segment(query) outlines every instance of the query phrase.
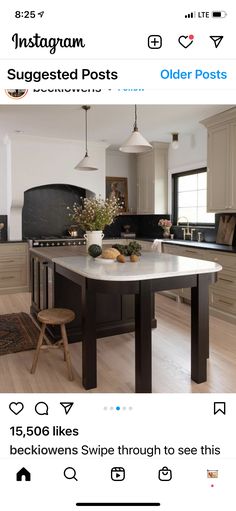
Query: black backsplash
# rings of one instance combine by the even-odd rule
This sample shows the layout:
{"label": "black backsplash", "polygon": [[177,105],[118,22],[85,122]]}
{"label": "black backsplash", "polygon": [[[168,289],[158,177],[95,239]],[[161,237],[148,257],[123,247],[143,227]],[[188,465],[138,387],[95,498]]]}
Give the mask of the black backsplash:
{"label": "black backsplash", "polygon": [[[72,207],[74,202],[81,203],[81,197],[86,197],[86,190],[82,188],[66,185],[59,184],[39,187],[25,191],[24,204],[22,215],[22,225],[23,239],[32,238],[36,238],[42,236],[62,236],[68,234],[68,230],[72,222],[69,217],[67,206]],[[120,237],[122,232],[126,232],[124,226],[129,225],[129,231],[136,234],[136,237],[150,239],[163,237],[163,229],[157,225],[160,218],[170,219],[170,215],[161,214],[163,215],[121,215],[116,218],[112,225],[106,227],[104,233],[106,238]],[[220,218],[220,214],[215,215],[215,227],[202,227],[196,228],[193,239],[197,239],[197,232],[202,231],[205,242],[215,242]],[[5,227],[1,232],[1,240],[7,240],[7,216],[0,215],[0,223],[4,223]],[[174,226],[170,229],[176,239],[183,239],[183,234],[181,226]],[[235,229],[233,244],[236,247],[236,229]],[[83,235],[82,231],[78,230],[79,237]]]}
{"label": "black backsplash", "polygon": [[[195,230],[193,237],[194,240],[197,240],[197,236],[198,232],[202,232],[204,241],[211,243],[216,241],[217,234],[220,218],[220,216],[224,214],[225,213],[220,213],[215,215],[215,226],[209,227],[196,227]],[[182,227],[180,226],[176,226],[172,227],[171,232],[174,233],[176,239],[181,239],[183,238]],[[232,245],[236,247],[236,230],[235,228],[234,235]],[[236,216],[236,212],[231,215]]]}
{"label": "black backsplash", "polygon": [[7,215],[0,215],[0,224],[3,223],[4,225],[3,229],[0,230],[0,242],[3,241],[7,241]]}
{"label": "black backsplash", "polygon": [[69,216],[68,205],[71,209],[74,203],[81,203],[81,197],[86,197],[86,190],[82,188],[66,185],[57,184],[55,185],[48,185],[31,189],[25,192],[24,197],[24,204],[22,214],[22,231],[23,239],[37,238],[43,236],[59,236],[68,235],[68,230],[71,224],[73,223]]}
{"label": "black backsplash", "polygon": [[[42,236],[62,236],[68,234],[68,229],[72,223],[69,217],[67,206],[72,207],[74,202],[81,203],[81,197],[86,197],[86,190],[68,185],[59,185],[48,185],[31,189],[25,192],[24,197],[24,205],[22,213],[22,227],[23,239],[39,238]],[[162,237],[163,231],[158,225],[159,218],[165,218],[169,219],[170,215],[120,215],[115,220],[112,225],[106,227],[104,231],[105,237],[112,238],[121,236],[121,232],[125,232],[124,225],[130,225],[130,232],[135,233],[137,237],[150,238]],[[83,232],[78,229],[78,235],[82,236]]]}
{"label": "black backsplash", "polygon": [[[157,225],[160,218],[170,219],[170,215],[126,215],[117,217],[115,221],[112,225],[105,228],[105,236],[109,238],[121,236],[121,232],[125,232],[124,225],[130,225],[130,232],[135,233],[137,237],[150,239],[163,237],[163,229]],[[215,226],[207,227],[195,227],[194,240],[197,240],[197,236],[198,232],[202,232],[204,241],[209,242],[215,242],[221,213],[220,214],[215,215]],[[175,239],[183,239],[182,226],[172,226],[171,231],[174,235]],[[235,230],[233,242],[233,246],[236,246],[236,228]]]}
{"label": "black backsplash", "polygon": [[129,225],[130,227],[129,231],[136,234],[136,237],[145,238],[153,238],[162,237],[163,233],[163,229],[158,226],[158,221],[162,218],[169,219],[170,215],[166,215],[161,215],[119,215],[111,225],[106,227],[104,233],[106,237],[110,238],[117,237],[121,237],[121,232],[125,232],[124,225]]}
{"label": "black backsplash", "polygon": [[[215,242],[217,233],[217,227],[197,227],[197,226],[193,228],[195,228],[195,232],[193,234],[193,240],[197,241],[198,236],[198,232],[201,232],[203,235],[203,240],[209,243],[214,242]],[[174,226],[171,228],[171,232],[175,234],[174,235],[175,239],[183,239],[183,235],[182,226]]]}

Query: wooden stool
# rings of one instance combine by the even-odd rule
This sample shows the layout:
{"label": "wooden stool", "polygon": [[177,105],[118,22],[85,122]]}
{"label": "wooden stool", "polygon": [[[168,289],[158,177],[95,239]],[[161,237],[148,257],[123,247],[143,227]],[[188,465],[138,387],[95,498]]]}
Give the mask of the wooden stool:
{"label": "wooden stool", "polygon": [[[69,323],[75,319],[75,313],[68,309],[53,308],[51,309],[46,309],[39,312],[37,317],[40,323],[42,323],[41,329],[37,346],[35,353],[31,371],[32,375],[35,373],[39,355],[40,350],[46,348],[53,348],[63,346],[64,352],[64,359],[67,363],[68,375],[70,381],[73,381],[73,376],[67,335],[65,325]],[[61,340],[54,344],[48,344],[43,346],[44,339],[46,326],[47,325],[60,325],[62,338]]]}

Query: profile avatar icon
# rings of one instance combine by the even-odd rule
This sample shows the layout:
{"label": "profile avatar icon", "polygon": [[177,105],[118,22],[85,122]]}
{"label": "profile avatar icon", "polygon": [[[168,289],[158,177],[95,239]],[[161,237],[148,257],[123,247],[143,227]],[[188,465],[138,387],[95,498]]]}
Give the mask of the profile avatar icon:
{"label": "profile avatar icon", "polygon": [[12,99],[21,99],[27,95],[28,89],[5,89],[5,91],[8,97]]}

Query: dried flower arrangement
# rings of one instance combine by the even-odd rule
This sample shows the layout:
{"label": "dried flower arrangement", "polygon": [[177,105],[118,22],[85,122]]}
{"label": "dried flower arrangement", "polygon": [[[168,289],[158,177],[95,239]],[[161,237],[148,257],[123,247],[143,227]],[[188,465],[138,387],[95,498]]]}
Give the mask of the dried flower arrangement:
{"label": "dried flower arrangement", "polygon": [[[70,216],[73,222],[77,224],[82,230],[87,231],[100,231],[104,230],[105,226],[112,224],[115,218],[120,212],[120,207],[116,198],[102,200],[104,199],[97,197],[92,198],[84,198],[81,205],[74,203]],[[70,209],[69,207],[66,209]]]}

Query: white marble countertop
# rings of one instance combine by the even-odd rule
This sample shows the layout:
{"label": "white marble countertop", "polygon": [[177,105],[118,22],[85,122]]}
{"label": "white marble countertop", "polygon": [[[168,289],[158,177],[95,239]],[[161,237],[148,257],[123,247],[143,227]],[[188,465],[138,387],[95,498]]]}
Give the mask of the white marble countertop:
{"label": "white marble countertop", "polygon": [[94,260],[89,255],[79,255],[75,257],[59,257],[52,258],[52,261],[62,267],[91,279],[107,281],[130,281],[155,279],[197,274],[212,273],[220,271],[222,268],[219,264],[207,261],[167,254],[160,254],[156,252],[144,252],[137,263],[131,263],[127,257],[127,263],[120,263],[116,261],[111,263],[104,263],[99,261],[99,259]]}

